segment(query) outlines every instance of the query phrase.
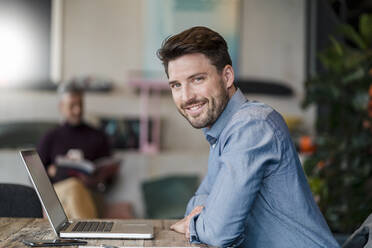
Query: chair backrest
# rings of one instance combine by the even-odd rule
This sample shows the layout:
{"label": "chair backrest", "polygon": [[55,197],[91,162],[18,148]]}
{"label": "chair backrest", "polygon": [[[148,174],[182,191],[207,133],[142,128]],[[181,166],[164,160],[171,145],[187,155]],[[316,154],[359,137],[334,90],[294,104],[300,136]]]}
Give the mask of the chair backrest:
{"label": "chair backrest", "polygon": [[365,248],[372,247],[372,214],[370,214],[356,231],[343,243],[342,248]]}
{"label": "chair backrest", "polygon": [[37,195],[34,189],[28,186],[16,184],[0,184],[0,217],[22,217],[39,218],[43,217],[42,208],[41,204]]}
{"label": "chair backrest", "polygon": [[14,148],[35,147],[39,143],[40,139],[44,136],[46,132],[60,125],[56,122],[40,121],[15,121],[13,122],[4,122],[0,123],[0,148]]}
{"label": "chair backrest", "polygon": [[146,209],[146,217],[154,219],[166,219],[183,218],[188,201],[194,194],[198,186],[199,180],[197,176],[193,175],[175,175],[146,181],[142,183],[142,188]]}

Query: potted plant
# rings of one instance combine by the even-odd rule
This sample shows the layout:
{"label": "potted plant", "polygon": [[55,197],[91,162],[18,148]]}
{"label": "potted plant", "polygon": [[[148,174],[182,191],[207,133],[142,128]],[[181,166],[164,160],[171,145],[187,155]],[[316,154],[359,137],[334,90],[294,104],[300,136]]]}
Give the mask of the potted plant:
{"label": "potted plant", "polygon": [[316,149],[304,162],[304,168],[314,195],[330,227],[333,232],[350,233],[356,229],[372,211],[372,85],[372,14],[362,14],[359,20],[359,27],[356,29],[347,24],[340,26],[341,42],[330,36],[330,47],[318,54],[325,71],[305,82],[305,90],[306,94],[303,103],[304,108],[315,104],[318,108],[318,114],[316,120],[316,135],[315,139]]}

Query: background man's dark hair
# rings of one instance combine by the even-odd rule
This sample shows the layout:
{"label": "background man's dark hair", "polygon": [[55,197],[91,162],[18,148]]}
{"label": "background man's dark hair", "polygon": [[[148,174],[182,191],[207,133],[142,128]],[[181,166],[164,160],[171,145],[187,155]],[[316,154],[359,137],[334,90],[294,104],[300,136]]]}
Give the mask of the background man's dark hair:
{"label": "background man's dark hair", "polygon": [[164,65],[165,71],[168,77],[168,65],[169,61],[173,60],[179,57],[187,54],[200,53],[204,54],[217,69],[220,73],[226,65],[232,65],[232,61],[228,52],[228,47],[226,42],[222,36],[218,33],[210,29],[205,27],[198,26],[191,28],[173,36],[169,37],[163,41],[161,48],[157,51],[157,55]]}
{"label": "background man's dark hair", "polygon": [[59,85],[57,92],[61,96],[65,94],[77,94],[82,95],[84,92],[84,87],[78,82],[74,80],[69,80],[71,81],[63,82]]}

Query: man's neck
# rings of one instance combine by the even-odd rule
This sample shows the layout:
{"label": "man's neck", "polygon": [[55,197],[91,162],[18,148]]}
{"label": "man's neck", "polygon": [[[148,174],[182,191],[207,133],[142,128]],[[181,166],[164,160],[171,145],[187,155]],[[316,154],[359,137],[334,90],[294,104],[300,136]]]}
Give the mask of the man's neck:
{"label": "man's neck", "polygon": [[66,121],[64,121],[64,125],[65,125],[69,127],[79,127],[83,125],[83,122],[82,121],[78,123],[73,123]]}

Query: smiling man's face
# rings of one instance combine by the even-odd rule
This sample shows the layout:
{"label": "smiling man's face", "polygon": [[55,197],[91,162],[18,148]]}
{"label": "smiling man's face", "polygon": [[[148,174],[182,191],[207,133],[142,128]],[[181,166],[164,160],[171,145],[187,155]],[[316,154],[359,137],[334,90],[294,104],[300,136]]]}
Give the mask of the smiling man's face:
{"label": "smiling man's face", "polygon": [[198,53],[181,56],[169,62],[168,67],[169,83],[172,93],[173,99],[179,111],[190,123],[195,128],[211,127],[225,108],[229,99],[235,90],[233,83],[234,76],[232,67],[228,64],[220,74],[216,68],[204,54]]}

